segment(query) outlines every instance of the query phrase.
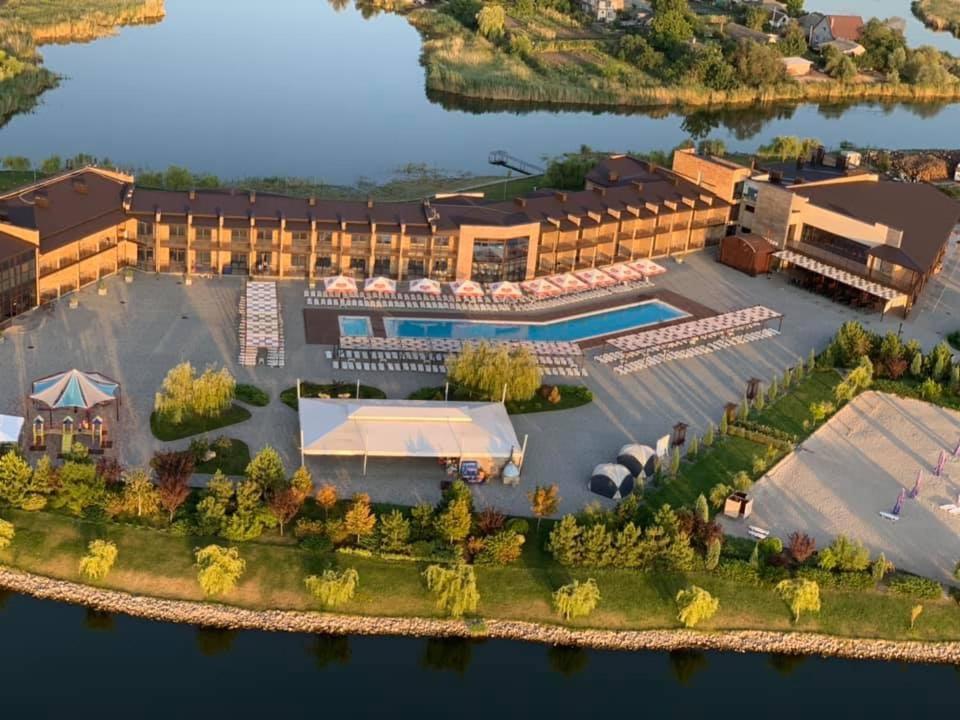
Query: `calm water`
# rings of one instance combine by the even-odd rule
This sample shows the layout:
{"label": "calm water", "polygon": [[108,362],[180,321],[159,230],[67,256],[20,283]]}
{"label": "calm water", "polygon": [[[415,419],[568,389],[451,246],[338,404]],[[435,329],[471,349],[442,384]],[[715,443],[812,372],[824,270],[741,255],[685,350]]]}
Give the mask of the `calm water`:
{"label": "calm water", "polygon": [[213,632],[92,613],[80,608],[7,595],[0,603],[0,690],[4,717],[127,717],[320,717],[339,710],[343,717],[448,718],[541,717],[545,718],[634,716],[693,717],[707,710],[713,715],[790,718],[809,718],[812,711],[828,711],[828,717],[931,717],[956,708],[955,694],[960,688],[960,674],[954,668],[746,655],[588,652],[505,642],[430,641],[417,639],[336,638],[281,634]]}
{"label": "calm water", "polygon": [[384,318],[385,331],[389,337],[457,339],[486,338],[540,341],[577,341],[668,321],[687,315],[682,311],[662,301],[651,301],[630,307],[555,322],[531,324],[431,319]]}
{"label": "calm water", "polygon": [[[174,162],[229,177],[256,174],[298,175],[349,183],[363,176],[380,180],[407,163],[421,163],[451,171],[489,172],[487,151],[501,147],[532,161],[587,144],[601,149],[639,150],[670,148],[692,134],[722,136],[732,148],[750,149],[777,134],[803,134],[834,144],[846,139],[879,147],[955,147],[960,120],[960,104],[922,107],[859,105],[852,108],[807,106],[694,113],[688,117],[661,109],[648,113],[621,114],[581,111],[533,111],[425,97],[419,34],[401,17],[382,14],[366,21],[352,6],[338,12],[323,0],[167,0],[168,19],[158,25],[125,29],[117,36],[85,45],[53,46],[43,49],[49,67],[69,77],[58,89],[45,95],[35,114],[17,117],[0,131],[0,154],[18,153],[40,159],[54,152],[69,156],[82,151],[139,167],[162,168]],[[960,40],[926,30],[910,15],[907,0],[823,0],[828,9],[907,18],[911,42],[933,42],[960,55]]]}

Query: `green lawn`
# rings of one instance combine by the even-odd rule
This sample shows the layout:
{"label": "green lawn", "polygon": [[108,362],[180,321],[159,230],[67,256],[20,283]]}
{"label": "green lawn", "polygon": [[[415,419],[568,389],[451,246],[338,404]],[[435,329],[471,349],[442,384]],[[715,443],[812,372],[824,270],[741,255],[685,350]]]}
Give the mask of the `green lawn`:
{"label": "green lawn", "polygon": [[231,446],[222,450],[213,448],[217,454],[215,458],[209,461],[197,464],[195,470],[199,473],[212,474],[218,470],[227,475],[239,476],[244,474],[251,457],[247,444],[240,440],[229,438]]}
{"label": "green lawn", "polygon": [[258,407],[263,407],[269,404],[270,399],[269,394],[258,387],[251,384],[239,383],[235,389],[235,399],[250,405]]}
{"label": "green lawn", "polygon": [[[481,601],[479,612],[483,617],[559,623],[550,606],[551,591],[575,578],[595,577],[603,595],[597,612],[570,625],[611,629],[677,628],[674,597],[677,590],[694,582],[720,598],[720,612],[702,628],[793,630],[788,611],[768,586],[756,587],[701,573],[679,575],[617,570],[569,570],[551,562],[540,552],[526,552],[523,560],[538,564],[476,568]],[[51,577],[79,581],[78,564],[88,542],[98,537],[113,540],[119,548],[118,562],[102,586],[159,597],[201,600],[192,553],[194,548],[215,540],[207,538],[179,537],[166,531],[110,522],[85,521],[50,512],[7,511],[2,514],[16,525],[17,535],[11,547],[0,551],[0,562]],[[222,601],[246,608],[317,609],[303,587],[303,578],[331,566],[355,567],[361,576],[358,594],[342,611],[356,614],[435,617],[438,613],[421,577],[422,565],[413,562],[391,561],[333,553],[317,554],[301,550],[289,539],[274,536],[238,545],[248,567],[237,589]],[[908,630],[909,612],[915,601],[879,591],[851,592],[823,589],[821,614],[803,618],[796,629],[825,632],[842,636],[960,640],[960,615],[953,600],[926,601],[916,630]]]}
{"label": "green lawn", "polygon": [[186,418],[183,422],[175,425],[159,417],[156,412],[152,413],[150,419],[151,432],[159,439],[165,441],[171,441],[209,432],[221,428],[246,421],[251,417],[250,411],[240,405],[234,404],[221,415],[213,418],[193,417]]}
{"label": "green lawn", "polygon": [[[315,398],[323,395],[335,398],[341,395],[348,395],[352,398],[356,396],[358,386],[354,383],[342,383],[320,384],[301,380],[300,387],[301,396],[307,398]],[[281,401],[293,410],[298,410],[297,388],[296,386],[283,390],[280,394]],[[386,399],[386,394],[378,388],[361,384],[359,388],[359,395],[361,399]]]}
{"label": "green lawn", "polygon": [[799,437],[804,437],[810,433],[810,428],[804,428],[804,421],[813,421],[808,408],[811,404],[823,401],[834,402],[834,389],[843,379],[834,369],[812,372],[786,394],[760,412],[752,412],[749,420],[783,430]]}
{"label": "green lawn", "polygon": [[[593,399],[592,393],[585,386],[558,385],[560,392],[560,401],[555,404],[550,402],[538,393],[533,398],[523,401],[510,400],[505,404],[509,414],[524,414],[569,409],[579,407],[590,403]],[[424,387],[414,392],[408,397],[412,400],[443,400],[444,394],[444,386],[438,387]],[[468,392],[456,387],[451,387],[449,396],[450,400],[462,400],[467,401],[479,399]]]}

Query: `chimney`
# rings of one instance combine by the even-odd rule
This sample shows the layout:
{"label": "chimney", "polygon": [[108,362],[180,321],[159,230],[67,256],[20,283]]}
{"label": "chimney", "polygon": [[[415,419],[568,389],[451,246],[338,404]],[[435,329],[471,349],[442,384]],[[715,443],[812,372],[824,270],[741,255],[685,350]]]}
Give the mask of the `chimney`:
{"label": "chimney", "polygon": [[366,202],[368,210],[374,207],[374,202],[373,198],[368,197]]}
{"label": "chimney", "polygon": [[316,197],[312,195],[308,198],[308,205],[312,207],[316,206]]}
{"label": "chimney", "polygon": [[594,187],[593,189],[596,194],[600,196],[604,196],[606,191],[605,188],[601,187]]}
{"label": "chimney", "polygon": [[193,201],[197,200],[196,199],[197,194],[195,189],[190,189],[188,194],[189,200]]}
{"label": "chimney", "polygon": [[88,190],[86,182],[82,178],[78,178],[73,181],[72,186],[75,192],[79,194],[86,195]]}
{"label": "chimney", "polygon": [[48,208],[50,204],[48,195],[46,190],[37,190],[34,195],[34,202],[36,207],[43,208]]}
{"label": "chimney", "polygon": [[642,193],[642,192],[644,188],[644,183],[640,181],[633,181],[633,185],[635,189],[636,189],[638,193]]}
{"label": "chimney", "polygon": [[249,202],[253,205],[256,201],[257,195],[256,190],[251,190],[249,193]]}
{"label": "chimney", "polygon": [[525,208],[527,203],[527,202],[526,198],[520,197],[516,197],[514,200],[515,204],[521,208]]}
{"label": "chimney", "polygon": [[610,171],[608,175],[608,178],[611,183],[615,183],[615,182],[619,181],[619,175],[618,173],[614,171]]}

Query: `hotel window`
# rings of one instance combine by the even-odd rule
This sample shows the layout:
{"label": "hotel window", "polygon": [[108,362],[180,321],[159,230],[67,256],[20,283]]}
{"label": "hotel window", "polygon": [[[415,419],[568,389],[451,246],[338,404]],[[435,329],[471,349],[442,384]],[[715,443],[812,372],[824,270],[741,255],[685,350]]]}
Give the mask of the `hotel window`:
{"label": "hotel window", "polygon": [[374,263],[373,274],[377,276],[382,275],[391,275],[391,263],[389,257],[376,257]]}
{"label": "hotel window", "polygon": [[409,241],[411,246],[417,247],[421,247],[425,246],[426,242],[426,238],[423,236],[409,236]]}
{"label": "hotel window", "polygon": [[307,264],[307,256],[303,254],[295,254],[291,256],[291,267],[295,268],[302,269],[306,268]]}
{"label": "hotel window", "polygon": [[209,268],[211,264],[211,255],[210,251],[197,251],[195,254],[196,262],[196,266],[200,268]]}
{"label": "hotel window", "polygon": [[274,239],[274,230],[270,229],[258,229],[256,232],[256,239],[259,241],[263,241],[272,242]]}
{"label": "hotel window", "polygon": [[351,234],[351,240],[352,244],[357,246],[369,244],[370,240],[370,234]]}
{"label": "hotel window", "polygon": [[474,243],[472,271],[472,279],[482,282],[490,282],[506,280],[515,281],[523,280],[526,274],[527,258],[529,240],[525,236],[506,240],[497,240],[477,239]]}
{"label": "hotel window", "polygon": [[424,264],[423,260],[409,260],[407,264],[407,277],[411,279],[415,279],[424,277]]}
{"label": "hotel window", "polygon": [[320,270],[328,269],[332,267],[332,258],[328,254],[323,256],[319,256],[316,258],[315,267]]}
{"label": "hotel window", "polygon": [[318,242],[323,243],[331,243],[332,241],[333,233],[329,232],[318,232]]}
{"label": "hotel window", "polygon": [[152,222],[144,221],[137,221],[137,233],[138,237],[145,237],[152,236],[154,231],[154,227]]}
{"label": "hotel window", "polygon": [[173,224],[169,226],[169,235],[170,239],[186,239],[186,226],[182,224]]}
{"label": "hotel window", "polygon": [[448,260],[442,259],[433,261],[433,273],[443,274],[448,272],[449,267]]}
{"label": "hotel window", "polygon": [[440,248],[444,248],[449,247],[450,243],[450,238],[447,236],[438,236],[434,238],[434,247]]}
{"label": "hotel window", "polygon": [[389,234],[379,234],[377,237],[377,245],[391,245],[393,241],[393,236]]}
{"label": "hotel window", "polygon": [[212,239],[212,228],[206,227],[196,227],[195,230],[197,240],[204,240],[208,241]]}
{"label": "hotel window", "polygon": [[293,231],[291,234],[291,238],[293,242],[298,243],[309,243],[309,233],[306,231]]}
{"label": "hotel window", "polygon": [[186,253],[185,249],[181,248],[171,248],[169,251],[169,259],[171,264],[182,264],[186,262]]}
{"label": "hotel window", "polygon": [[366,274],[366,258],[350,258],[349,269],[361,274]]}
{"label": "hotel window", "polygon": [[245,228],[239,228],[231,230],[231,236],[232,242],[236,243],[249,242],[249,230]]}

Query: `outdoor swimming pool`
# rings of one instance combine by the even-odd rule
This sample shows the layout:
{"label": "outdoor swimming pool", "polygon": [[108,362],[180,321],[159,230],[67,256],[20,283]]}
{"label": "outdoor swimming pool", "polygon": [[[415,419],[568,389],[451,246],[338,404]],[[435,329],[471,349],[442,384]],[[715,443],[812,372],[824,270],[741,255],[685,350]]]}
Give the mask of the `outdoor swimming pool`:
{"label": "outdoor swimming pool", "polygon": [[369,337],[373,335],[370,318],[365,316],[340,316],[338,318],[341,336],[348,336]]}
{"label": "outdoor swimming pool", "polygon": [[482,339],[552,341],[578,341],[657,324],[688,316],[685,312],[659,300],[652,300],[634,305],[543,323],[511,323],[454,319],[383,318],[387,337],[433,338],[438,339]]}

